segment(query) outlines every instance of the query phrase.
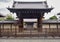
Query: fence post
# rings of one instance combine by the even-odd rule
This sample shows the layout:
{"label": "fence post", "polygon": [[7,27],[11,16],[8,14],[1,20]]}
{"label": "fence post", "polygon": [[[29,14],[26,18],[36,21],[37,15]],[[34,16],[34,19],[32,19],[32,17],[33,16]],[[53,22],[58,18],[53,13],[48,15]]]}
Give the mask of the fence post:
{"label": "fence post", "polygon": [[1,36],[1,23],[0,25],[0,38]]}

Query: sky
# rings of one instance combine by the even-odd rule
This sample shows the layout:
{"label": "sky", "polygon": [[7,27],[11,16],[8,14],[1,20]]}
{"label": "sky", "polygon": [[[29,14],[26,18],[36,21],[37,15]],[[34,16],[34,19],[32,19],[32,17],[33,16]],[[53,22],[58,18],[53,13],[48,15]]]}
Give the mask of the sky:
{"label": "sky", "polygon": [[[30,2],[35,1],[39,1],[37,2],[42,1],[47,1],[48,6],[50,7],[54,7],[54,8],[51,12],[47,13],[46,12],[44,16],[45,18],[46,19],[47,19],[52,16],[55,15],[60,12],[60,7],[59,3],[60,5],[60,0],[14,0],[17,1],[32,1]],[[5,13],[3,14],[6,15],[8,13],[10,13],[9,10],[6,9],[6,7],[11,7],[13,3],[13,0],[0,0],[0,13]],[[2,12],[2,11],[3,11],[4,12]]]}

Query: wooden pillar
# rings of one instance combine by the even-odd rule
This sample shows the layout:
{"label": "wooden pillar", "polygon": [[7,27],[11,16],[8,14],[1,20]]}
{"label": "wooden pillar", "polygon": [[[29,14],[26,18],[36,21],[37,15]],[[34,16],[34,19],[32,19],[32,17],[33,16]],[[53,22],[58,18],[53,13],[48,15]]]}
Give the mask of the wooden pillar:
{"label": "wooden pillar", "polygon": [[42,14],[38,19],[38,32],[42,32]]}
{"label": "wooden pillar", "polygon": [[18,22],[19,26],[19,32],[22,32],[23,30],[23,18],[20,18]]}
{"label": "wooden pillar", "polygon": [[41,16],[38,20],[38,31],[41,32],[42,32],[42,21]]}
{"label": "wooden pillar", "polygon": [[57,34],[58,32],[58,23],[56,24],[57,26]]}
{"label": "wooden pillar", "polygon": [[21,15],[22,13],[19,11],[16,12],[16,13],[19,19],[17,25],[18,23],[19,28],[19,32],[22,32],[23,30],[23,19]]}
{"label": "wooden pillar", "polygon": [[0,38],[1,36],[1,23],[0,25]]}

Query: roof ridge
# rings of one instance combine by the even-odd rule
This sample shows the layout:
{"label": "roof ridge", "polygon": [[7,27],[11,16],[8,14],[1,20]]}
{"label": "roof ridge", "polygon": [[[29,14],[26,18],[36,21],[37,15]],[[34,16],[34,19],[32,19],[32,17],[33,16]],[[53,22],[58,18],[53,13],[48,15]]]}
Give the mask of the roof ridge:
{"label": "roof ridge", "polygon": [[36,3],[47,2],[45,1],[15,1],[13,2],[24,3]]}

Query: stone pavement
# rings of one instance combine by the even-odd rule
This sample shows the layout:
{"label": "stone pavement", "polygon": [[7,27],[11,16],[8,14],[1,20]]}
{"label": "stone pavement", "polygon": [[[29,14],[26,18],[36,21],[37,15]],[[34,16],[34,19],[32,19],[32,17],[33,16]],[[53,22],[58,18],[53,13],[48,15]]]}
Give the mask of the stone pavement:
{"label": "stone pavement", "polygon": [[30,38],[26,39],[20,39],[16,38],[10,39],[12,38],[5,38],[7,39],[3,38],[5,39],[1,38],[0,37],[0,42],[60,42],[60,39],[40,39],[36,38],[38,39],[32,39],[34,38],[30,39],[32,38],[28,39]]}

